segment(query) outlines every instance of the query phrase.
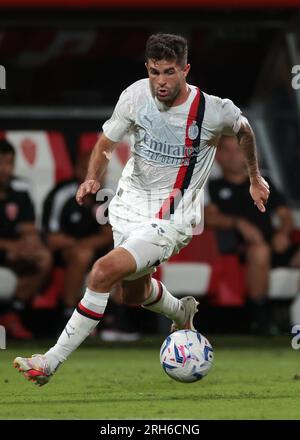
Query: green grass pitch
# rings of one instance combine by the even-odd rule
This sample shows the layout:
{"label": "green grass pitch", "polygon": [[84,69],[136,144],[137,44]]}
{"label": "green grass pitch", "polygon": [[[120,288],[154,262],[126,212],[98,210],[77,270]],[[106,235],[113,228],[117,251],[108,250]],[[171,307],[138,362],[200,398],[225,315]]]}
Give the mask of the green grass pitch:
{"label": "green grass pitch", "polygon": [[214,367],[206,378],[194,384],[181,384],[170,379],[161,369],[159,361],[159,348],[163,339],[146,339],[143,343],[131,344],[127,346],[109,345],[96,341],[89,342],[76,351],[72,356],[60,369],[48,384],[40,388],[28,382],[11,366],[15,356],[20,355],[24,356],[45,351],[45,346],[8,344],[8,349],[0,351],[0,419],[199,419],[300,419],[300,381],[294,378],[295,374],[300,374],[300,351],[292,350],[289,336],[279,339],[224,338],[215,336],[209,338],[215,349],[215,362]]}

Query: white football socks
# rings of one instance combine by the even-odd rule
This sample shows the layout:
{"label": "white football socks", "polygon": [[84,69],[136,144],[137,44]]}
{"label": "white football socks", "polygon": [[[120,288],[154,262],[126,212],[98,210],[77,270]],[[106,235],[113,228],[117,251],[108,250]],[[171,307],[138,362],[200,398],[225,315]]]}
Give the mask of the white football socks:
{"label": "white football socks", "polygon": [[45,353],[49,363],[51,371],[55,371],[59,364],[65,361],[70,354],[82,343],[97,325],[103,316],[109,297],[109,293],[98,293],[87,288],[84,296],[77,306],[57,342],[49,351]]}
{"label": "white football socks", "polygon": [[150,295],[147,299],[141,306],[145,308],[157,313],[163,314],[170,319],[182,324],[184,323],[185,315],[185,310],[183,305],[181,301],[173,296],[167,289],[165,285],[156,279],[152,278],[152,289]]}
{"label": "white football socks", "polygon": [[[50,366],[51,371],[54,372],[61,363],[65,361],[70,354],[79,347],[79,346],[87,337],[97,325],[103,316],[109,297],[109,293],[98,293],[87,288],[84,296],[74,311],[65,328],[61,334],[56,344],[45,353]],[[173,296],[162,283],[152,278],[152,289],[150,295],[141,306],[154,312],[162,314],[178,323],[183,324],[185,317],[185,310],[181,301]]]}

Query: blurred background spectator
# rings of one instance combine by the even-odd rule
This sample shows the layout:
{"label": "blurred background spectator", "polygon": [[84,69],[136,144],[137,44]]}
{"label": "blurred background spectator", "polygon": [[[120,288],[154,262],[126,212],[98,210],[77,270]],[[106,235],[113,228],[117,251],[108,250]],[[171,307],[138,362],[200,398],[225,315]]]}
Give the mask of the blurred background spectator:
{"label": "blurred background spectator", "polygon": [[[270,186],[270,194],[265,213],[261,213],[253,203],[249,191],[250,182],[248,176],[243,154],[236,137],[223,137],[219,140],[217,158],[223,176],[212,180],[208,182],[207,203],[205,210],[205,223],[207,227],[215,229],[217,233],[218,245],[221,253],[238,254],[241,260],[247,264],[246,279],[250,317],[250,330],[257,333],[274,331],[268,309],[268,295],[270,271],[271,267],[283,267],[287,266],[299,268],[299,281],[300,279],[300,249],[298,245],[292,245],[291,236],[294,226],[292,212],[283,196],[276,188],[269,177],[265,176]],[[276,226],[273,221],[276,214]]]}
{"label": "blurred background spectator", "polygon": [[[35,225],[35,217],[33,205],[29,195],[22,187],[22,183],[13,178],[15,159],[15,150],[9,142],[3,139],[0,142],[0,261],[0,265],[11,270],[11,275],[16,277],[15,289],[8,288],[11,292],[10,298],[6,298],[6,302],[1,304],[2,311],[0,317],[0,323],[5,326],[9,335],[21,339],[30,339],[32,335],[30,331],[25,328],[20,319],[19,312],[32,297],[40,292],[48,280],[52,263],[51,254],[41,240]],[[7,273],[3,274],[7,280]]]}

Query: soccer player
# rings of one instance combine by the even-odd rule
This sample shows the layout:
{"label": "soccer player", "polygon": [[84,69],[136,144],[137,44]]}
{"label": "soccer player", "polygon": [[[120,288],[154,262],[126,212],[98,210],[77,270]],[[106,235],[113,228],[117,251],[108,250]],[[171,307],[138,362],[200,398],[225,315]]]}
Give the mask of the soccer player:
{"label": "soccer player", "polygon": [[[201,190],[207,179],[214,159],[218,138],[222,135],[236,135],[246,160],[250,181],[250,194],[258,209],[263,212],[269,195],[268,184],[261,176],[258,166],[254,134],[247,120],[231,100],[208,95],[197,87],[186,82],[191,65],[187,63],[187,42],[182,36],[158,33],[150,36],[147,42],[145,55],[148,78],[140,80],[129,86],[121,95],[112,116],[103,126],[103,134],[97,142],[92,153],[85,182],[80,185],[77,194],[77,203],[82,204],[86,196],[97,193],[100,189],[99,179],[106,168],[115,145],[128,132],[133,137],[132,156],[124,168],[116,194],[109,206],[109,217],[113,230],[115,248],[105,256],[95,262],[89,276],[88,288],[55,345],[43,355],[36,355],[30,358],[17,357],[14,361],[14,366],[24,373],[25,377],[41,385],[47,383],[60,364],[85,340],[103,316],[112,286],[122,280],[124,302],[138,304],[147,309],[164,315],[173,321],[171,330],[184,329],[193,329],[193,318],[197,310],[197,302],[193,297],[175,298],[162,283],[151,277],[156,266],[168,260],[191,240],[193,227],[201,221],[198,208],[201,197]],[[176,220],[176,214],[184,205],[183,215]]]}

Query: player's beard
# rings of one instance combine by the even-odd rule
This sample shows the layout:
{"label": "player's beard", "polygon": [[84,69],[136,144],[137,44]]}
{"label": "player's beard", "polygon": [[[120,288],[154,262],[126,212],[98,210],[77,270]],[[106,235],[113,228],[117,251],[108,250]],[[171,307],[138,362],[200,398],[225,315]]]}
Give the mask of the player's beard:
{"label": "player's beard", "polygon": [[181,88],[180,84],[177,84],[173,90],[168,93],[165,97],[159,95],[158,92],[159,88],[156,89],[151,85],[153,95],[161,102],[167,106],[169,107],[172,106],[172,105],[180,93],[181,89]]}

